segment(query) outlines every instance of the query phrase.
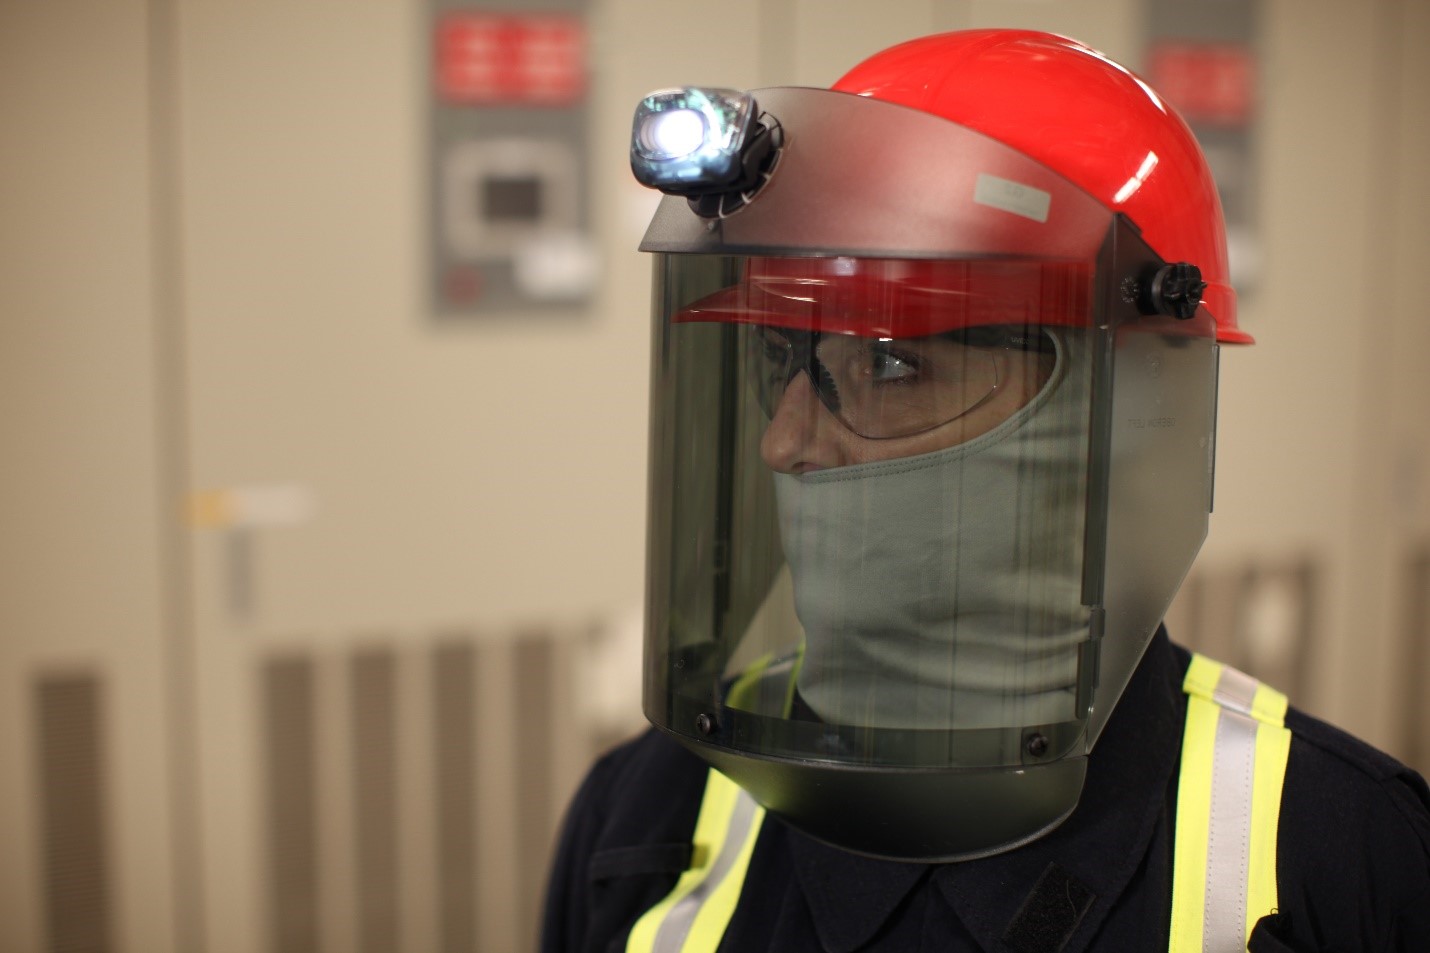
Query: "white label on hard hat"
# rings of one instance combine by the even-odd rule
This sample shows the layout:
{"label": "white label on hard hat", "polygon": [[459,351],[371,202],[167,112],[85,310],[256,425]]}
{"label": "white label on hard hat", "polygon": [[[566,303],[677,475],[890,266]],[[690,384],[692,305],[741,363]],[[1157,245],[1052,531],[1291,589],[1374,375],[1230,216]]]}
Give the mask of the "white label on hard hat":
{"label": "white label on hard hat", "polygon": [[974,202],[1024,217],[1045,224],[1048,217],[1051,197],[1049,192],[988,174],[979,174],[975,184]]}

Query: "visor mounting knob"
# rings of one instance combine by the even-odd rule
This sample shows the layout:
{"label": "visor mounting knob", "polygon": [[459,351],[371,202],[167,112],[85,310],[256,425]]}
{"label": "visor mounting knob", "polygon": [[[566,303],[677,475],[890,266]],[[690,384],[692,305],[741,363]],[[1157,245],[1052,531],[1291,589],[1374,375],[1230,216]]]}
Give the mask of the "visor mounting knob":
{"label": "visor mounting knob", "polygon": [[1162,266],[1156,270],[1149,281],[1142,283],[1142,293],[1139,297],[1139,310],[1145,314],[1162,314],[1181,320],[1189,319],[1194,316],[1202,300],[1202,296],[1207,286],[1198,267],[1188,263],[1180,262]]}
{"label": "visor mounting knob", "polygon": [[1049,746],[1049,742],[1046,736],[1041,733],[1035,732],[1028,736],[1025,742],[1025,750],[1029,756],[1036,758],[1040,758],[1047,753]]}
{"label": "visor mounting knob", "polygon": [[696,729],[700,734],[708,736],[714,733],[717,727],[717,723],[715,717],[707,713],[701,713],[695,718]]}

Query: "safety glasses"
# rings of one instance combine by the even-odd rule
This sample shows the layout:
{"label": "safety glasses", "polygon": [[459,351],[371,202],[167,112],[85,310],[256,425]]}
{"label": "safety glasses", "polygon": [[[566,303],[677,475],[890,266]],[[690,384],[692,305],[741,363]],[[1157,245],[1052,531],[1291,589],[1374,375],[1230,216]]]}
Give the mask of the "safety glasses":
{"label": "safety glasses", "polygon": [[887,439],[910,436],[940,427],[970,412],[994,397],[1007,370],[1006,352],[1011,348],[1042,349],[1042,335],[1018,333],[1005,328],[982,328],[921,338],[868,338],[855,335],[747,325],[745,348],[747,375],[766,414],[773,418],[785,391],[801,372],[806,373],[821,403],[854,434],[870,439]]}

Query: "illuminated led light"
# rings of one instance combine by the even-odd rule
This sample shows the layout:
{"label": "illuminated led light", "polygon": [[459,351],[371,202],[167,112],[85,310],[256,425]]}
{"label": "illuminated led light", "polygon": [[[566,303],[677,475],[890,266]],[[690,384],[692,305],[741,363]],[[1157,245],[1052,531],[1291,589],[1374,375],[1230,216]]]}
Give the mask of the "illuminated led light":
{"label": "illuminated led light", "polygon": [[651,158],[670,159],[684,157],[697,152],[706,141],[708,129],[706,121],[701,113],[691,109],[679,109],[674,111],[652,114],[640,134]]}
{"label": "illuminated led light", "polygon": [[754,127],[758,108],[750,94],[732,90],[687,87],[658,91],[645,97],[636,109],[631,146],[631,166],[638,181],[650,187],[679,194],[696,194],[718,190],[735,182],[745,173],[742,152]]}

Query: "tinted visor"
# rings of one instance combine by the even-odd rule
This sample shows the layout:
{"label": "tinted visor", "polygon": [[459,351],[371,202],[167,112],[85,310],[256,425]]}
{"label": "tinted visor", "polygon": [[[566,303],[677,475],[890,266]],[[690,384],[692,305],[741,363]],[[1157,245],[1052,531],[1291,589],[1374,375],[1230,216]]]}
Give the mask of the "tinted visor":
{"label": "tinted visor", "polygon": [[[707,713],[754,752],[908,765],[1023,764],[1028,731],[1040,734],[1039,758],[1065,754],[1082,734],[1077,684],[1090,628],[1082,594],[1081,540],[1086,502],[1090,410],[1089,311],[1094,269],[1065,263],[802,259],[669,256],[663,276],[653,453],[652,649],[671,710],[658,723],[691,724]],[[800,294],[764,294],[775,279],[803,279]],[[1040,313],[1058,319],[1041,327],[1026,321]]]}

